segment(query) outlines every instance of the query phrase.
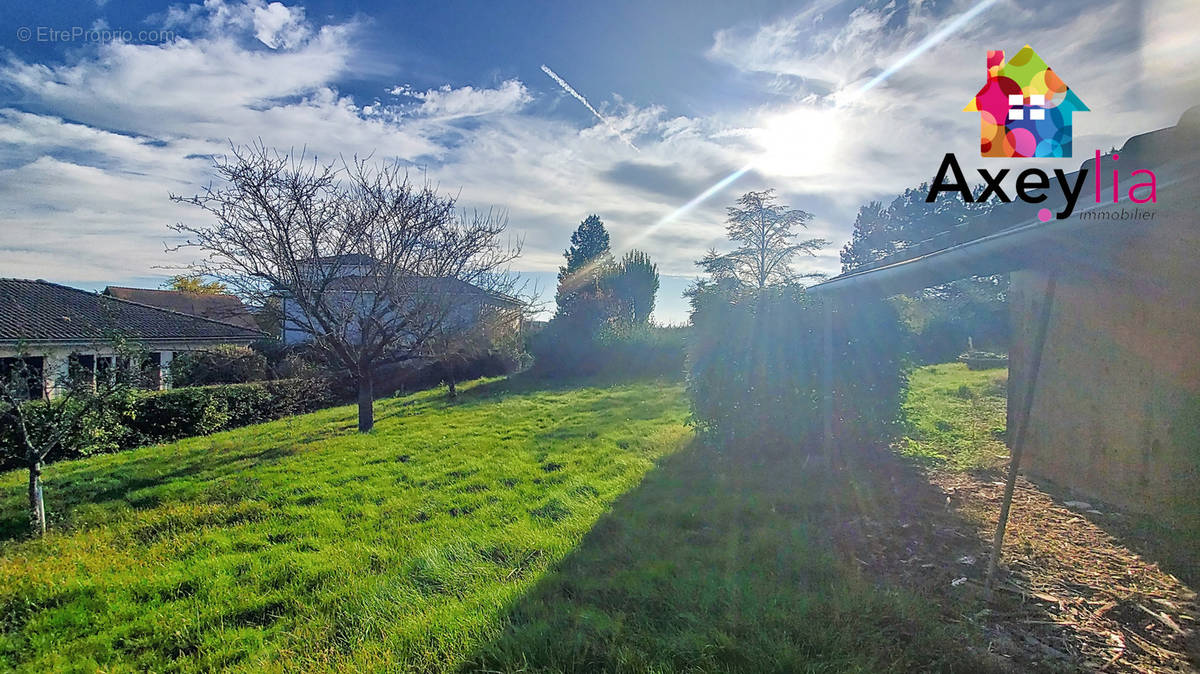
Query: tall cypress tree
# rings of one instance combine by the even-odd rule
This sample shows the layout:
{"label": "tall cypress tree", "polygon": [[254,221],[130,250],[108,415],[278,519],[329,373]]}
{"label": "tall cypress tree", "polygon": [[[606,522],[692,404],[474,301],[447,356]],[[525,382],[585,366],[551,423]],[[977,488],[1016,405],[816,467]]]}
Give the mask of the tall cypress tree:
{"label": "tall cypress tree", "polygon": [[622,314],[621,319],[629,322],[633,325],[647,325],[655,304],[655,298],[659,285],[659,275],[656,266],[647,253],[636,249],[628,252],[617,266],[610,283],[618,306]]}
{"label": "tall cypress tree", "polygon": [[605,291],[602,280],[612,272],[613,262],[609,247],[609,234],[600,218],[594,214],[584,219],[571,237],[571,246],[563,252],[567,264],[559,268],[556,302],[558,307],[558,315],[563,316],[580,313],[575,305],[590,305],[583,312],[596,315],[592,317],[599,321],[606,317],[601,316]]}
{"label": "tall cypress tree", "polygon": [[609,235],[602,221],[598,215],[592,214],[582,221],[571,237],[571,246],[563,252],[567,262],[565,267],[560,267],[558,277],[560,283],[569,275],[583,268],[587,263],[599,258],[610,254],[610,240]]}

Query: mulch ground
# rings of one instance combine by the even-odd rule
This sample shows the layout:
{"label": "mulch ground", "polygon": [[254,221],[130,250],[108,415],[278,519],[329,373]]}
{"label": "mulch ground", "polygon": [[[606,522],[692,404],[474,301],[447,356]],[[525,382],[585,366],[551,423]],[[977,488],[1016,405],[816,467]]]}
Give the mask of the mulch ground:
{"label": "mulch ground", "polygon": [[[1049,486],[1044,489],[1022,478],[1017,483],[1002,558],[1002,565],[987,622],[993,651],[1016,662],[1056,669],[1121,672],[1195,672],[1200,661],[1196,592],[1175,576],[1129,547],[1131,519],[1110,505],[1075,500]],[[998,476],[977,477],[960,473],[933,472],[930,480],[947,494],[950,507],[978,525],[977,534],[987,541],[993,533],[1004,488]],[[977,565],[986,569],[986,556]]]}
{"label": "mulch ground", "polygon": [[[919,589],[929,597],[965,597],[967,602],[945,602],[946,606],[977,606],[975,613],[947,617],[979,625],[988,641],[978,647],[1000,670],[1029,671],[1200,672],[1200,612],[1195,591],[1153,559],[1138,553],[1130,517],[1096,501],[1082,503],[1050,485],[1036,485],[1023,478],[1018,481],[997,581],[990,603],[984,599],[984,582],[990,545],[1004,489],[1000,473],[971,474],[945,470],[922,471],[877,457],[871,470],[875,480],[890,483],[896,515],[879,520],[851,516],[840,538],[865,572]],[[1184,553],[1195,564],[1200,550]]]}

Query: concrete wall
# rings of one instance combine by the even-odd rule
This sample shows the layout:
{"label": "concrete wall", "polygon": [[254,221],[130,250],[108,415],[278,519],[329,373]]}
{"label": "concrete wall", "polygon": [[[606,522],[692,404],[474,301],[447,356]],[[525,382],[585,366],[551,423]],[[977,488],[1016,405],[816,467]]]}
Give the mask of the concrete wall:
{"label": "concrete wall", "polygon": [[1153,223],[1124,223],[1121,236],[1096,235],[1089,240],[1087,250],[1065,258],[1049,254],[1039,269],[1013,272],[1010,294],[1013,334],[1010,361],[1008,426],[1011,439],[1019,427],[1037,327],[1049,272],[1057,275],[1057,290],[1026,438],[1025,469],[1084,494],[1177,523],[1195,523],[1200,516],[1200,219],[1194,187],[1189,194],[1162,195]]}

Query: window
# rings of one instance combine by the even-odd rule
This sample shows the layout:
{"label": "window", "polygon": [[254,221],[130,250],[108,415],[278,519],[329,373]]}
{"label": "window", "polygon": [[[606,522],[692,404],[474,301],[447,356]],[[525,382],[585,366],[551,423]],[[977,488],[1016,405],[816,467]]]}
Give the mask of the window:
{"label": "window", "polygon": [[162,367],[162,352],[150,352],[147,362],[145,364],[145,371],[139,382],[139,387],[148,390],[156,390],[161,388],[163,383],[163,378],[165,374]]}
{"label": "window", "polygon": [[113,381],[116,372],[115,363],[115,357],[111,356],[97,356],[95,371],[98,377],[102,378],[106,381]]}
{"label": "window", "polygon": [[1026,110],[1028,110],[1028,119],[1033,120],[1043,120],[1045,117],[1045,96],[1042,94],[1033,94],[1028,97],[1028,102],[1025,101],[1025,97],[1020,94],[1010,94],[1008,98],[1010,108],[1008,118],[1011,121],[1025,119]]}
{"label": "window", "polygon": [[94,386],[95,382],[96,358],[94,354],[71,354],[68,363],[68,376],[73,381],[90,386]]}
{"label": "window", "polygon": [[38,399],[45,397],[44,380],[44,362],[42,357],[28,357],[23,359],[19,358],[0,358],[0,384],[11,388],[18,398],[29,400]]}

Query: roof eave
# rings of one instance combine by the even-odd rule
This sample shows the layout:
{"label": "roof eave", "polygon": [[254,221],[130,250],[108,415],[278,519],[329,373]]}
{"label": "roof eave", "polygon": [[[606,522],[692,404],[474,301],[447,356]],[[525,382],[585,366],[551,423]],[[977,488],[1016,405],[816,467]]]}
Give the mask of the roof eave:
{"label": "roof eave", "polygon": [[[267,336],[265,332],[259,335],[198,337],[173,337],[133,338],[134,343],[149,345],[159,345],[175,343],[196,343],[209,344],[232,343],[252,343]],[[75,338],[42,338],[40,339],[0,339],[0,346],[9,348],[21,346],[93,346],[102,340],[97,339]]]}

